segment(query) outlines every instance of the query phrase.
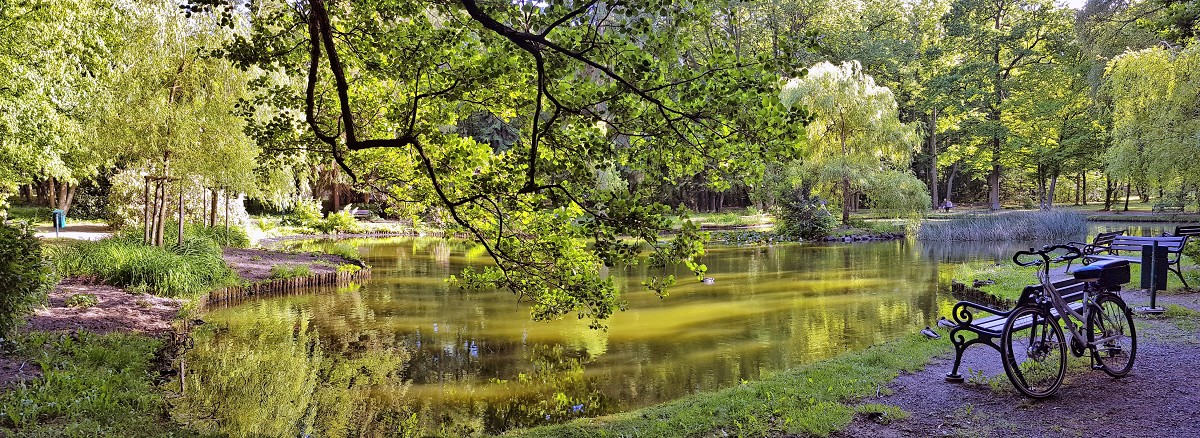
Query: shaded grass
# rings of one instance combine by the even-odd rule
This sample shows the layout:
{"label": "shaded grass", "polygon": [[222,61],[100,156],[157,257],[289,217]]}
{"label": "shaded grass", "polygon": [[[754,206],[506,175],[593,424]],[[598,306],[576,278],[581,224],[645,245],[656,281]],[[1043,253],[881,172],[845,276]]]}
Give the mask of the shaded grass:
{"label": "shaded grass", "polygon": [[161,341],[146,336],[120,333],[98,335],[87,332],[72,334],[33,332],[17,338],[17,354],[29,358],[40,365],[44,373],[43,377],[22,383],[0,395],[0,436],[25,437],[94,436],[149,437],[197,436],[164,420],[167,407],[162,395],[153,387],[152,364]]}
{"label": "shaded grass", "polygon": [[201,238],[185,239],[183,244],[170,247],[157,247],[144,245],[139,242],[121,238],[110,238],[92,242],[80,241],[58,247],[49,252],[58,274],[63,277],[74,276],[93,277],[111,285],[129,288],[138,292],[150,292],[160,296],[175,297],[193,296],[220,286],[237,283],[238,278],[222,259],[220,248],[213,241]]}
{"label": "shaded grass", "polygon": [[1068,241],[1084,234],[1087,228],[1086,216],[1077,212],[1064,210],[1015,212],[980,215],[973,215],[942,221],[929,221],[922,224],[918,232],[918,239],[925,241],[980,241],[1031,240],[1044,239]]}
{"label": "shaded grass", "polygon": [[950,342],[930,340],[914,334],[888,343],[845,355],[728,389],[695,395],[631,412],[590,419],[582,419],[563,424],[510,432],[512,436],[551,437],[636,436],[641,437],[663,437],[713,435],[760,436],[785,433],[825,436],[845,428],[859,409],[865,412],[885,411],[892,415],[900,415],[881,407],[854,408],[847,403],[888,390],[885,386],[903,371],[916,371],[922,368],[936,355],[950,351]]}

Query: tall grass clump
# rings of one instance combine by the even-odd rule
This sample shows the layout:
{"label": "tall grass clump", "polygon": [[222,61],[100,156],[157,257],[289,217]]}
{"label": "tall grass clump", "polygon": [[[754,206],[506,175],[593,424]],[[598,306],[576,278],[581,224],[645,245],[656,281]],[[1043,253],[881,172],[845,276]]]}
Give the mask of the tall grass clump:
{"label": "tall grass clump", "polygon": [[1061,210],[1016,212],[985,215],[975,215],[949,220],[923,223],[918,233],[918,239],[925,241],[1001,241],[1024,240],[1058,240],[1065,241],[1078,238],[1087,232],[1086,216],[1078,212]]}
{"label": "tall grass clump", "polygon": [[[232,226],[227,229],[220,225],[212,227],[201,224],[189,223],[184,226],[184,241],[199,239],[211,241],[222,247],[248,248],[250,244],[249,238],[245,230],[241,227]],[[177,222],[168,221],[164,226],[163,242],[165,246],[178,246]],[[143,231],[135,226],[123,230],[116,235],[125,240],[140,242],[143,238]]]}
{"label": "tall grass clump", "polygon": [[220,286],[235,283],[238,278],[224,262],[219,245],[211,240],[203,238],[185,238],[184,243],[159,247],[143,245],[140,241],[123,238],[111,238],[93,242],[79,242],[59,249],[54,256],[57,272],[63,276],[76,276],[93,277],[109,284],[169,297],[192,296]]}

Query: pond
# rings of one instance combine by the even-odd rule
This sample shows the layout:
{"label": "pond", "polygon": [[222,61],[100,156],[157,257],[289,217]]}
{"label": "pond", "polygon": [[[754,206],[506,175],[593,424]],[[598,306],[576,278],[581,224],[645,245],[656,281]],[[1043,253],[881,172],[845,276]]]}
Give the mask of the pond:
{"label": "pond", "polygon": [[424,238],[393,238],[351,241],[372,269],[372,278],[361,285],[256,301],[208,312],[194,334],[196,347],[187,354],[187,394],[174,409],[176,419],[234,435],[295,436],[301,432],[324,436],[407,433],[456,435],[490,433],[630,410],[699,392],[723,388],[916,332],[947,312],[954,299],[938,292],[939,272],[952,261],[981,258],[1005,260],[1024,245],[919,243],[910,240],[836,245],[787,244],[768,246],[711,248],[704,260],[716,282],[710,285],[686,276],[663,300],[637,286],[644,272],[610,271],[623,283],[628,309],[610,318],[608,331],[589,330],[587,320],[530,321],[528,311],[511,293],[497,290],[465,291],[444,281],[464,267],[489,262],[481,250],[466,242]]}

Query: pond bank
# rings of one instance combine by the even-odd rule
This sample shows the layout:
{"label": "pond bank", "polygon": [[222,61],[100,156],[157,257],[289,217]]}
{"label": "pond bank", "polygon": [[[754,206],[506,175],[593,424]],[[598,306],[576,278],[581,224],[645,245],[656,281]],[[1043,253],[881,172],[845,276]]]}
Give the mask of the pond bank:
{"label": "pond bank", "polygon": [[[189,313],[203,298],[191,301],[132,293],[122,288],[100,284],[86,278],[66,278],[49,292],[47,304],[28,316],[26,323],[0,352],[0,436],[58,436],[62,435],[151,437],[166,436],[193,436],[197,434],[169,420],[169,400],[174,398],[160,387],[161,383],[179,376],[174,360],[185,350],[187,334],[180,331],[178,323],[182,318],[184,327],[203,323]],[[339,266],[349,265],[357,269],[361,262],[336,255],[322,254],[297,254],[274,251],[227,249],[225,261],[245,282],[270,282],[270,267],[260,263],[303,264],[318,278],[334,279],[355,274],[338,270]]]}

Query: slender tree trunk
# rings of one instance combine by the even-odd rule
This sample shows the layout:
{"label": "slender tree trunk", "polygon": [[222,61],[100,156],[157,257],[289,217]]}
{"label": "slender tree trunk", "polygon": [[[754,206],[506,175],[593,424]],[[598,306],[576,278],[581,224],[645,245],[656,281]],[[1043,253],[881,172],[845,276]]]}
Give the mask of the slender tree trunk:
{"label": "slender tree trunk", "polygon": [[1103,211],[1111,211],[1113,203],[1113,195],[1115,190],[1114,185],[1111,179],[1108,175],[1105,175],[1105,183],[1106,181],[1104,206]]}
{"label": "slender tree trunk", "polygon": [[931,159],[930,168],[930,176],[931,204],[935,209],[939,204],[937,161],[938,154],[936,130],[937,118],[937,110],[935,107],[931,113],[929,146]]}
{"label": "slender tree trunk", "polygon": [[959,167],[960,163],[956,162],[956,163],[952,165],[951,171],[947,178],[945,199],[951,203],[953,199],[952,192],[954,180],[957,174]]}
{"label": "slender tree trunk", "polygon": [[33,200],[32,199],[33,193],[34,191],[32,182],[31,184],[26,184],[21,186],[21,193],[24,200],[26,204],[32,204]]}
{"label": "slender tree trunk", "polygon": [[225,191],[221,191],[225,195],[224,204],[225,208],[224,221],[224,225],[227,236],[229,229],[229,193]]}
{"label": "slender tree trunk", "polygon": [[65,202],[61,208],[64,212],[68,212],[73,204],[73,199],[75,195],[78,185],[69,185],[65,198]]}
{"label": "slender tree trunk", "polygon": [[1131,196],[1130,188],[1131,184],[1128,180],[1125,189],[1125,196],[1124,207],[1123,211],[1128,211],[1129,209],[1129,199]]}
{"label": "slender tree trunk", "polygon": [[185,181],[181,178],[179,179],[178,200],[178,216],[177,239],[177,243],[182,243],[184,239],[184,189]]}
{"label": "slender tree trunk", "polygon": [[1086,170],[1081,173],[1081,179],[1082,205],[1086,207],[1088,199],[1087,184],[1087,172]]}
{"label": "slender tree trunk", "polygon": [[216,188],[212,188],[211,191],[210,209],[209,226],[213,227],[217,227],[217,218],[218,200],[219,196]]}
{"label": "slender tree trunk", "polygon": [[144,237],[143,242],[146,246],[152,244],[152,236],[151,231],[152,227],[151,210],[150,198],[151,188],[151,180],[149,176],[144,178],[145,186],[143,196],[143,203]]}
{"label": "slender tree trunk", "polygon": [[1049,210],[1054,208],[1054,203],[1057,181],[1059,177],[1058,172],[1053,172],[1051,176],[1047,196],[1046,209]]}
{"label": "slender tree trunk", "polygon": [[1081,178],[1082,174],[1075,176],[1074,200],[1073,205],[1080,206],[1081,190]]}
{"label": "slender tree trunk", "polygon": [[48,202],[46,205],[53,208],[57,208],[58,199],[57,192],[56,182],[55,178],[49,178],[47,182],[48,192]]}
{"label": "slender tree trunk", "polygon": [[152,234],[152,245],[157,246],[162,246],[162,225],[163,189],[163,183],[161,179],[156,179],[155,183]]}

